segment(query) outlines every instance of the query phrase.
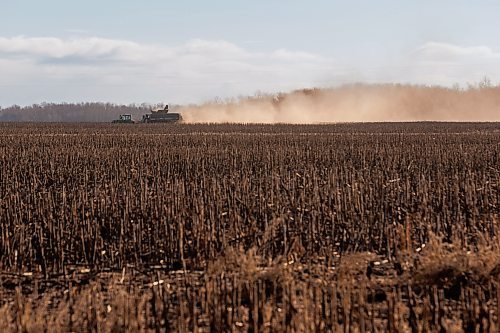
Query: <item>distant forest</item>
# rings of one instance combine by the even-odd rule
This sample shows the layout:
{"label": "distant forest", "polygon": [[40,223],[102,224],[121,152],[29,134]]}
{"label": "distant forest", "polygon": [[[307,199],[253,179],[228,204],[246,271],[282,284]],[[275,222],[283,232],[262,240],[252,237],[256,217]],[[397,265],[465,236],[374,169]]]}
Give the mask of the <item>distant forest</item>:
{"label": "distant forest", "polygon": [[151,107],[156,107],[160,105],[150,105],[146,104],[134,105],[120,105],[108,103],[43,103],[23,107],[16,105],[6,108],[0,108],[0,121],[5,122],[109,122],[117,118],[121,114],[131,114],[133,119],[140,120],[143,114],[148,113]]}

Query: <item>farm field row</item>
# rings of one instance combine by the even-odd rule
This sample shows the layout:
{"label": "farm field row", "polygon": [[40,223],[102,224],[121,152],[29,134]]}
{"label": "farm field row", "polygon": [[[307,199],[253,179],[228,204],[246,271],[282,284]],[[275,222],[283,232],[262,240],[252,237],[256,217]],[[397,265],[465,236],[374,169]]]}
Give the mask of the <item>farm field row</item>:
{"label": "farm field row", "polygon": [[0,317],[0,331],[38,332],[57,327],[62,331],[164,331],[333,332],[342,331],[377,332],[468,331],[498,332],[500,313],[500,123],[436,123],[432,122],[304,125],[175,124],[171,125],[87,124],[0,124]]}

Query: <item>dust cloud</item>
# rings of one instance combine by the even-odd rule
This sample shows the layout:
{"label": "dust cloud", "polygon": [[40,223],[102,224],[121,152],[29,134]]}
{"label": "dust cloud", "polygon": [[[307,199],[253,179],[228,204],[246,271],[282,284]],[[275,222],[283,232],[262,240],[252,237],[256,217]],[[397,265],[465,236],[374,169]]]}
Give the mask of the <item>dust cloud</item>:
{"label": "dust cloud", "polygon": [[202,122],[227,123],[298,123],[303,124],[337,122],[419,121],[500,121],[500,87],[471,87],[467,89],[391,84],[368,85],[358,84],[336,88],[324,89],[304,89],[285,94],[264,95],[223,102],[211,102],[200,105],[183,107],[180,111],[185,122],[190,123]]}

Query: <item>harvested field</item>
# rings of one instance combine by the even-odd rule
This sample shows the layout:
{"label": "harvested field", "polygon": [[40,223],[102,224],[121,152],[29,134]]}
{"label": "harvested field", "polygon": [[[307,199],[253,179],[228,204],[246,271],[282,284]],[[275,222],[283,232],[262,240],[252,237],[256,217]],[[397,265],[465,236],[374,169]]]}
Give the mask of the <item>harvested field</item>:
{"label": "harvested field", "polygon": [[161,332],[165,331],[194,332],[496,332],[500,331],[500,123],[428,123],[381,123],[322,125],[248,125],[224,124],[136,125],[87,124],[0,124],[0,319],[0,332]]}

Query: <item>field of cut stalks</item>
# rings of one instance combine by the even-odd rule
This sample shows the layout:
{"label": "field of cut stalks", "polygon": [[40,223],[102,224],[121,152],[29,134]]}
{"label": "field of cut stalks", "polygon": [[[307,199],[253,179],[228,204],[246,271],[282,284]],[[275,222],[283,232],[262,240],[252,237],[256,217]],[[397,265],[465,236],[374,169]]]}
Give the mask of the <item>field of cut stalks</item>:
{"label": "field of cut stalks", "polygon": [[0,332],[452,332],[500,332],[500,123],[380,123],[374,124],[304,125],[194,125],[0,124]]}

